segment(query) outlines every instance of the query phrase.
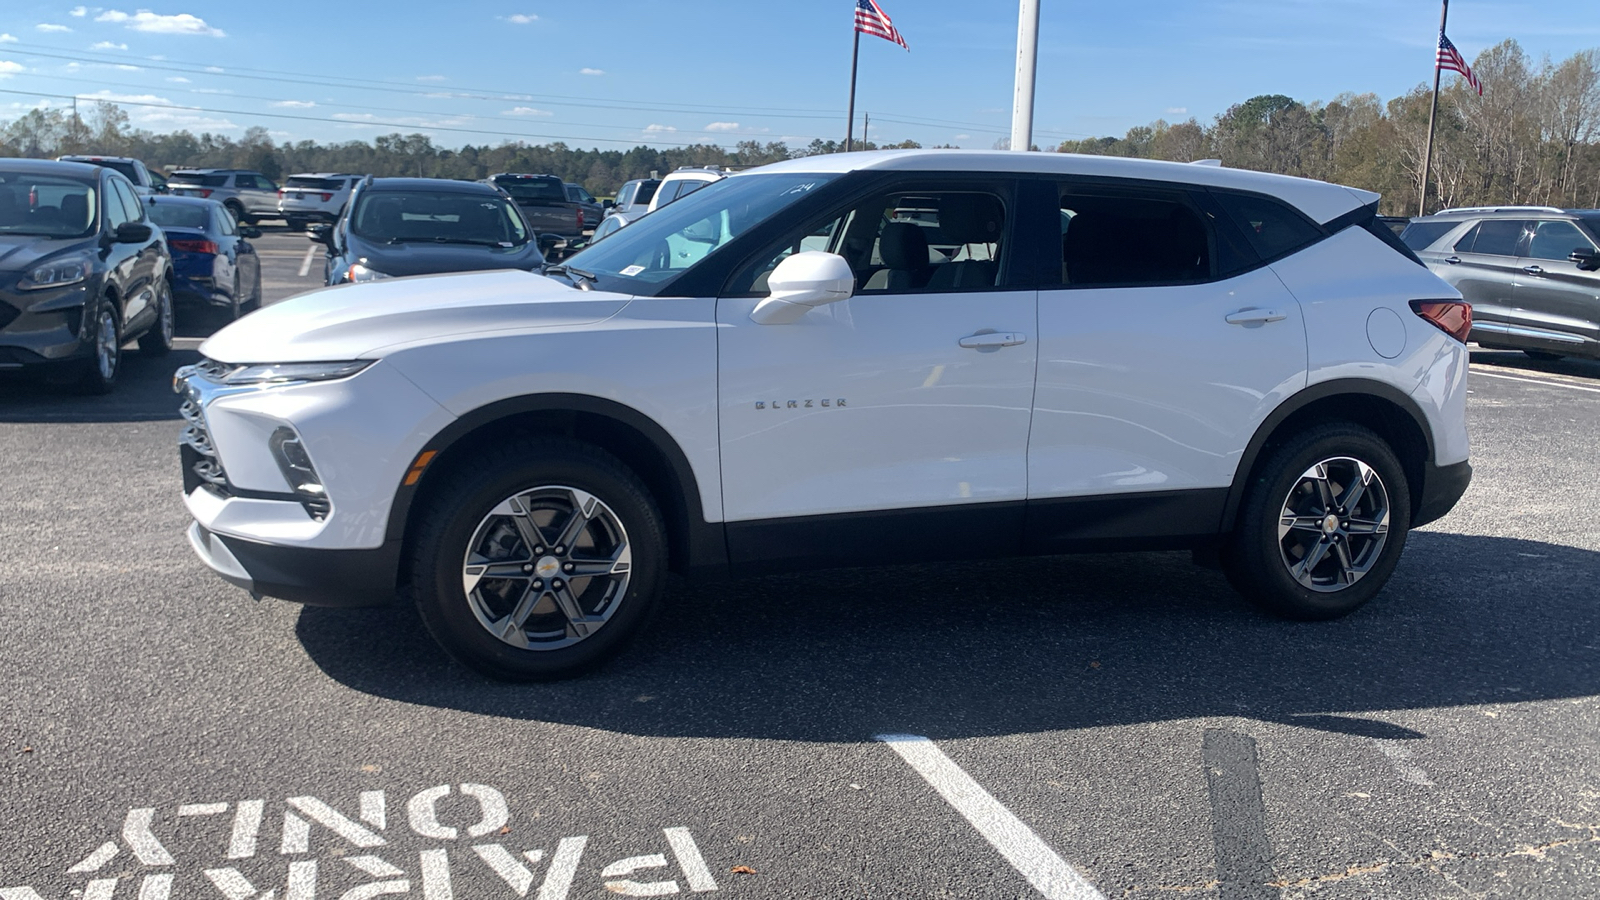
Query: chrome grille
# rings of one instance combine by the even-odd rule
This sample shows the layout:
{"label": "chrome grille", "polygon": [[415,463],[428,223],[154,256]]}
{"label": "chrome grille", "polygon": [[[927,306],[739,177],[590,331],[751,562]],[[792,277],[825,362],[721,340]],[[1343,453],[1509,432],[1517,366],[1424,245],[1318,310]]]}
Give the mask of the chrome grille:
{"label": "chrome grille", "polygon": [[209,434],[201,408],[193,399],[185,398],[180,408],[180,414],[187,424],[179,435],[184,465],[185,489],[188,492],[201,485],[225,497],[232,496],[229,483]]}

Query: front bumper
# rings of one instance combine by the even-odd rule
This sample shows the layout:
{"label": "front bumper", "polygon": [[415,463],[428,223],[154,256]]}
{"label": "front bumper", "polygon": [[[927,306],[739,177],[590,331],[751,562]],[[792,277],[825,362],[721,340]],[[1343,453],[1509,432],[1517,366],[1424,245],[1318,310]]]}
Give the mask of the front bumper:
{"label": "front bumper", "polygon": [[94,350],[93,343],[83,339],[84,310],[92,294],[87,284],[82,283],[58,289],[47,289],[24,296],[0,290],[0,371],[32,368],[92,357]]}
{"label": "front bumper", "polygon": [[342,607],[385,606],[394,600],[398,581],[400,543],[394,540],[374,549],[356,550],[315,549],[267,544],[216,534],[194,521],[186,534],[191,546],[204,563],[225,580],[258,596],[268,596],[308,605]]}
{"label": "front bumper", "polygon": [[1416,515],[1411,523],[1412,528],[1425,525],[1441,518],[1451,511],[1466,491],[1471,481],[1472,470],[1468,460],[1443,466],[1428,465],[1424,474],[1421,498]]}

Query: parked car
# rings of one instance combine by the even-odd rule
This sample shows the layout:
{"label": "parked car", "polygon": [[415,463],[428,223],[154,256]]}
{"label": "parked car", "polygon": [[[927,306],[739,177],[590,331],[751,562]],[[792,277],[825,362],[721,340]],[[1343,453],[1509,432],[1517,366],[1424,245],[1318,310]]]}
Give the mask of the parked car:
{"label": "parked car", "polygon": [[122,344],[136,338],[143,353],[160,356],[171,350],[174,331],[172,264],[160,230],[148,221],[133,183],[113,168],[73,162],[0,159],[0,369],[43,372],[72,381],[89,394],[112,390],[121,367]]}
{"label": "parked car", "polygon": [[1339,617],[1373,598],[1396,567],[1410,529],[1446,514],[1470,481],[1465,413],[1469,308],[1376,218],[1377,194],[1250,171],[1108,157],[938,150],[812,156],[733,175],[641,218],[541,277],[501,272],[390,282],[291,298],[220,331],[177,383],[205,451],[185,451],[191,546],[223,578],[260,594],[338,606],[388,601],[403,583],[431,633],[460,661],[498,678],[564,675],[614,653],[647,619],[669,568],[695,574],[1121,549],[1192,549],[1268,610],[1303,620]]}
{"label": "parked car", "polygon": [[1450,209],[1411,221],[1402,238],[1431,269],[1458,290],[1473,307],[1472,339],[1484,348],[1521,350],[1534,359],[1553,360],[1568,356],[1600,358],[1600,210],[1580,210],[1549,207],[1486,207]]}
{"label": "parked car", "polygon": [[281,218],[278,206],[278,185],[260,173],[245,170],[223,169],[196,169],[172,172],[168,178],[169,190],[173,195],[198,197],[217,200],[225,205],[240,224],[254,224],[263,218]]}
{"label": "parked car", "polygon": [[550,175],[501,173],[483,180],[506,193],[516,204],[531,231],[537,235],[551,234],[570,239],[580,237],[585,229],[584,214],[579,203],[569,200],[564,182],[556,176]]}
{"label": "parked car", "polygon": [[364,176],[342,173],[307,173],[290,176],[279,190],[277,208],[289,229],[293,231],[303,231],[307,225],[315,222],[332,223],[338,220],[355,186]]}
{"label": "parked car", "polygon": [[648,212],[650,203],[657,189],[661,183],[661,179],[637,179],[626,182],[619,188],[612,207],[607,213],[607,217],[620,217],[626,221],[631,221]]}
{"label": "parked car", "polygon": [[256,226],[238,225],[229,210],[217,201],[199,198],[150,196],[144,199],[148,218],[165,232],[174,270],[173,288],[176,300],[228,310],[233,320],[259,306],[262,297],[260,260],[249,240],[262,234]]}
{"label": "parked car", "polygon": [[541,270],[545,259],[518,209],[500,189],[483,183],[421,178],[382,178],[363,181],[352,196],[347,213],[335,226],[313,225],[308,232],[312,240],[328,246],[325,283],[365,282],[401,276],[493,269]]}
{"label": "parked car", "polygon": [[588,241],[589,246],[618,231],[629,223],[629,220],[621,216],[608,216],[602,221]]}
{"label": "parked car", "polygon": [[97,156],[85,155],[67,155],[56,158],[60,161],[81,162],[112,168],[127,177],[141,196],[167,192],[167,179],[159,172],[148,168],[142,160],[130,157]]}
{"label": "parked car", "polygon": [[599,201],[582,186],[574,183],[564,183],[568,200],[576,204],[581,213],[580,220],[580,226],[586,233],[594,230],[605,216],[605,209],[603,204]]}
{"label": "parked car", "polygon": [[682,167],[667,175],[657,187],[648,204],[648,211],[653,211],[714,182],[733,174],[733,170],[716,166],[706,167]]}

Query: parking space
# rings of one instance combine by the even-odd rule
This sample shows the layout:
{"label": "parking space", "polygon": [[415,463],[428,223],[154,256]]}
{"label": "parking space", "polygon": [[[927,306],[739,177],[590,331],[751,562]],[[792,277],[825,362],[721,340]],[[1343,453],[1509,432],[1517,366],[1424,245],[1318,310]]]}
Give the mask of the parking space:
{"label": "parking space", "polygon": [[[1475,351],[1470,412],[1477,480],[1455,513],[1411,536],[1404,562],[1380,600],[1344,621],[1300,625],[1264,618],[1184,553],[1076,557],[853,570],[672,586],[664,614],[617,663],[582,679],[527,687],[486,682],[445,659],[410,609],[329,610],[252,599],[209,574],[183,543],[170,373],[219,322],[188,318],[176,353],[154,361],[131,352],[117,393],[90,399],[31,384],[0,384],[0,451],[14,466],[0,493],[0,626],[11,637],[0,663],[0,779],[0,899],[225,898],[572,898],[709,894],[757,897],[1414,897],[1583,895],[1600,891],[1600,643],[1594,584],[1600,572],[1600,489],[1589,476],[1600,437],[1600,364]],[[321,283],[321,256],[303,236],[271,231],[258,241],[268,304]]]}

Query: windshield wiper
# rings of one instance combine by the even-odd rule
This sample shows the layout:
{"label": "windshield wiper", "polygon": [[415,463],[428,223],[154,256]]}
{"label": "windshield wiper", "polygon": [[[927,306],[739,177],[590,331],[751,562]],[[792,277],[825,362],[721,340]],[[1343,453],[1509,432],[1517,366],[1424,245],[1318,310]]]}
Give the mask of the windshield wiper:
{"label": "windshield wiper", "polygon": [[545,267],[544,275],[566,275],[575,287],[585,290],[592,290],[591,285],[597,283],[598,277],[594,273],[562,264]]}
{"label": "windshield wiper", "polygon": [[508,249],[517,246],[515,243],[479,239],[461,238],[453,238],[441,236],[433,237],[392,237],[385,242],[391,245],[407,243],[430,243],[474,245]]}

